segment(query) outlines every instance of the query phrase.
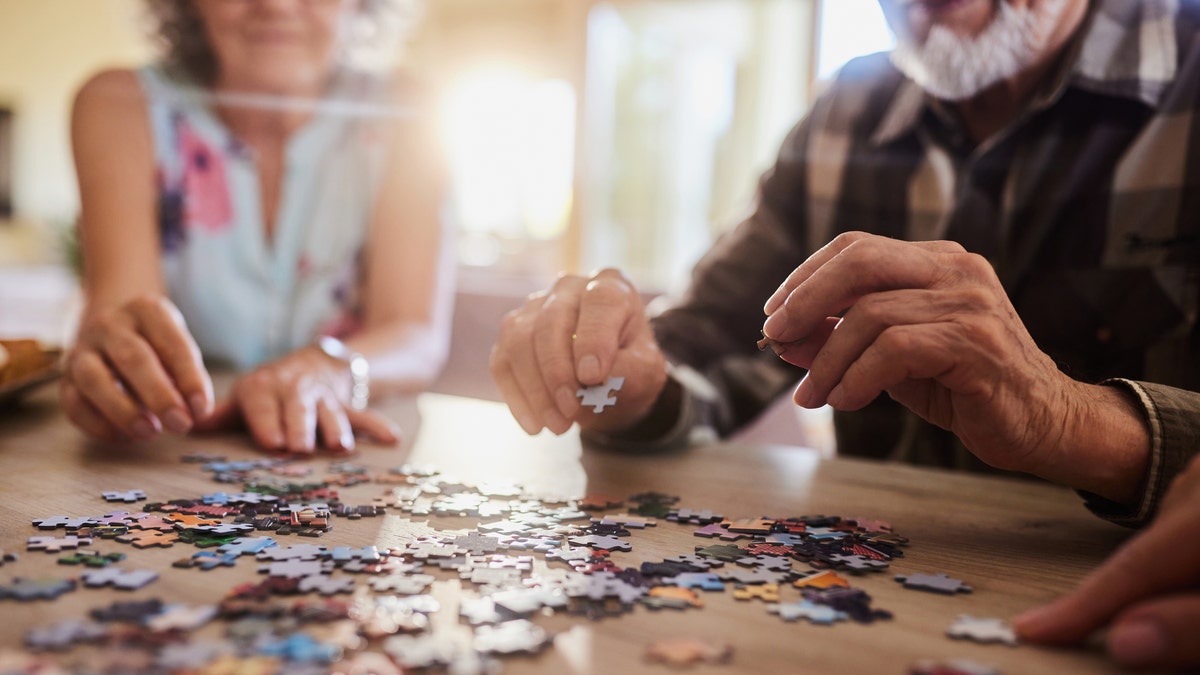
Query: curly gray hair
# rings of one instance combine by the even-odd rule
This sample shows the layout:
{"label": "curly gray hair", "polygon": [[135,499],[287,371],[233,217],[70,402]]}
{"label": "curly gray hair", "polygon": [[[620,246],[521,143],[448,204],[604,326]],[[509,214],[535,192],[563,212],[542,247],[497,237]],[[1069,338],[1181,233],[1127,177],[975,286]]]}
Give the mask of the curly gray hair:
{"label": "curly gray hair", "polygon": [[[419,18],[424,0],[357,0],[358,9],[343,28],[341,61],[349,66],[374,69],[388,67],[394,63],[402,40]],[[218,63],[193,0],[145,0],[152,37],[161,50],[166,65],[181,72],[202,85],[210,85],[216,80]]]}

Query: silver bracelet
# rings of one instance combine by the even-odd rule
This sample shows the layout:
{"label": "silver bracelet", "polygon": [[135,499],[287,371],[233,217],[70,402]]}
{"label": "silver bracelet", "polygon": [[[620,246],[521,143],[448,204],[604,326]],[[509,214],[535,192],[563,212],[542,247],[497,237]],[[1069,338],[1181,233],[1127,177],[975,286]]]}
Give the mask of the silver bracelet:
{"label": "silver bracelet", "polygon": [[367,408],[369,402],[370,390],[369,384],[370,380],[368,361],[362,354],[351,349],[339,339],[329,336],[320,336],[314,341],[314,345],[327,356],[344,362],[348,366],[352,380],[349,405],[352,410],[363,410]]}

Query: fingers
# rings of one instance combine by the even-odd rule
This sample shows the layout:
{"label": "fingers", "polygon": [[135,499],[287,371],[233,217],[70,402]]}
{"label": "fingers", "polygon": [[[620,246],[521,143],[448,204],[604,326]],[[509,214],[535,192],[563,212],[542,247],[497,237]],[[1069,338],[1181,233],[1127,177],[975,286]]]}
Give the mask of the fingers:
{"label": "fingers", "polygon": [[142,410],[140,404],[131,397],[102,358],[95,351],[81,350],[72,354],[67,364],[67,375],[77,393],[103,418],[105,422],[129,437],[140,440],[152,438],[161,431],[160,421],[152,415]]}
{"label": "fingers", "polygon": [[108,423],[134,439],[151,438],[165,428],[179,434],[191,429],[196,419],[208,414],[212,406],[212,387],[196,346],[177,311],[169,301],[159,296],[146,296],[132,300],[112,311],[98,313],[89,319],[69,360],[66,377],[72,380],[76,389]]}
{"label": "fingers", "polygon": [[326,396],[319,399],[316,406],[317,422],[323,445],[327,448],[351,453],[355,448],[355,439],[352,427],[341,405],[331,397]]}
{"label": "fingers", "polygon": [[192,419],[197,419],[208,415],[212,408],[214,399],[211,379],[204,367],[199,348],[186,328],[183,318],[175,307],[163,299],[135,300],[135,315],[138,319],[140,332],[146,337],[173,382],[174,387],[183,398]]}
{"label": "fingers", "polygon": [[572,342],[577,335],[581,296],[585,283],[580,277],[562,278],[546,297],[534,318],[532,354],[518,355],[513,367],[521,373],[514,373],[525,392],[525,398],[543,426],[558,434],[564,433],[570,426],[579,406],[574,393],[578,387]]}
{"label": "fingers", "polygon": [[68,381],[64,379],[60,392],[60,401],[68,418],[87,435],[98,440],[109,442],[117,442],[129,440],[128,436],[117,427],[110,423],[88,400],[81,395],[76,387]]}
{"label": "fingers", "polygon": [[789,295],[818,269],[853,243],[869,238],[868,234],[861,232],[848,232],[840,235],[811,255],[806,261],[796,268],[766,302],[763,310],[768,316],[773,314],[782,306]]}
{"label": "fingers", "polygon": [[1085,578],[1076,590],[1048,605],[1028,612],[1014,619],[1014,628],[1022,639],[1032,642],[1055,644],[1077,643],[1108,621],[1122,609],[1140,600],[1175,590],[1195,588],[1200,581],[1200,539],[1194,536],[1196,516],[1193,510],[1181,509],[1160,514],[1150,527],[1126,543],[1100,567]]}
{"label": "fingers", "polygon": [[240,413],[257,444],[265,449],[279,451],[289,447],[289,438],[285,432],[283,417],[283,406],[270,374],[262,369],[247,375],[235,385],[235,396]]}
{"label": "fingers", "polygon": [[161,421],[164,427],[175,433],[185,433],[193,426],[193,418],[170,375],[164,368],[160,358],[151,344],[132,333],[126,333],[105,342],[102,346],[105,355],[112,368],[132,392],[137,402],[133,405],[146,409]]}
{"label": "fingers", "polygon": [[1118,616],[1109,630],[1106,641],[1107,650],[1116,662],[1126,667],[1170,669],[1200,666],[1200,642],[1195,639],[1196,626],[1200,626],[1200,592],[1193,591],[1140,604]]}
{"label": "fingers", "polygon": [[350,426],[355,430],[362,433],[375,442],[387,445],[398,445],[402,439],[401,431],[389,420],[370,410],[357,411],[346,409],[345,413]]}
{"label": "fingers", "polygon": [[490,355],[490,371],[514,417],[525,431],[532,435],[545,428],[562,434],[569,429],[582,410],[575,392],[583,385],[600,384],[610,374],[619,354],[642,353],[648,332],[640,296],[629,282],[616,270],[603,270],[589,279],[576,276],[562,276],[548,292],[532,295],[523,306],[505,316],[497,342]]}
{"label": "fingers", "polygon": [[580,299],[573,351],[576,375],[580,383],[588,386],[602,383],[609,373],[632,322],[643,320],[643,310],[640,298],[630,282],[617,270],[607,269],[598,273],[588,282]]}
{"label": "fingers", "polygon": [[502,322],[500,334],[490,356],[490,370],[514,417],[526,433],[534,435],[546,426],[545,412],[554,408],[553,398],[542,375],[535,349],[535,325],[539,320],[541,308],[549,297],[548,293],[531,296],[523,307],[508,314]]}
{"label": "fingers", "polygon": [[904,242],[861,233],[848,233],[837,238],[800,266],[766,304],[770,315],[762,328],[765,336],[781,342],[797,342],[817,329],[826,317],[839,315],[865,294],[898,289],[931,287],[942,280],[960,274],[979,274],[982,270],[977,263],[966,260],[979,257],[963,254],[961,246],[950,242]]}
{"label": "fingers", "polygon": [[310,454],[315,451],[318,400],[323,397],[301,381],[295,389],[289,392],[283,392],[281,407],[283,414],[283,423],[287,451],[293,453],[303,453]]}
{"label": "fingers", "polygon": [[[975,328],[976,324],[989,325],[989,308],[994,305],[993,298],[972,288],[948,291],[908,290],[874,293],[860,299],[822,343],[813,338],[823,335],[828,325],[818,326],[815,336],[805,341],[810,350],[817,349],[808,368],[809,372],[795,394],[796,401],[809,407],[817,407],[825,403],[833,389],[843,382],[849,369],[857,363],[860,367],[857,376],[862,380],[874,380],[877,374],[872,362],[894,367],[893,359],[914,357],[913,351],[944,348],[946,341],[957,339],[953,334],[956,329],[979,335],[984,330]],[[907,342],[902,345],[876,344],[882,334],[899,326],[915,326],[947,322],[943,328],[945,335],[930,332],[914,333],[910,335],[937,336],[937,340]],[[887,386],[873,386],[860,393],[856,382],[851,381],[846,392],[851,400],[842,403],[851,404],[865,396],[875,394]],[[863,360],[864,354],[874,346],[880,353],[869,360]],[[894,352],[898,349],[904,349],[903,355]]]}

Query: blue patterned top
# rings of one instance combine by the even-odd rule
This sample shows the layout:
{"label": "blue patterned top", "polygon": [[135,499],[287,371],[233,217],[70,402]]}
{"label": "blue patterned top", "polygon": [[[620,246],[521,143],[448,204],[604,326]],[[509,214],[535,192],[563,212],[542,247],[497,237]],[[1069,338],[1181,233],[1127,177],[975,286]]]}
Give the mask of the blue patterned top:
{"label": "blue patterned top", "polygon": [[316,104],[262,99],[241,102],[250,105],[315,105],[317,110],[309,122],[289,139],[285,152],[280,198],[270,240],[263,219],[258,171],[252,151],[238,140],[212,111],[212,94],[171,76],[159,66],[147,66],[137,72],[148,102],[157,166],[159,227],[165,279],[170,298],[180,309],[207,362],[244,369],[300,348],[322,333],[343,337],[358,328],[360,316],[358,304],[362,251],[386,160],[388,108],[369,101],[384,101],[382,81],[341,76],[326,99]]}

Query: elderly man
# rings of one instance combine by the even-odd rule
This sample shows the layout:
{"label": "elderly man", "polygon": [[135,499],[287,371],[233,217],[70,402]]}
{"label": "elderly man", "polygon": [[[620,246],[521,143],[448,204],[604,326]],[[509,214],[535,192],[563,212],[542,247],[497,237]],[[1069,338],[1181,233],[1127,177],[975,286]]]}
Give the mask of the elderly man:
{"label": "elderly man", "polygon": [[[785,142],[776,163],[762,180],[756,211],[700,261],[686,296],[650,321],[632,285],[613,269],[586,278],[567,275],[507,317],[492,359],[492,372],[518,422],[531,434],[545,428],[561,433],[577,421],[591,442],[647,450],[686,442],[698,428],[728,434],[751,420],[803,375],[793,399],[805,407],[833,406],[840,453],[973,469],[998,468],[1029,473],[1079,489],[1094,512],[1118,523],[1149,523],[1170,483],[1200,448],[1200,338],[1196,321],[1200,290],[1200,168],[1194,117],[1200,88],[1200,6],[1160,0],[880,0],[900,45],[891,53],[852,61]],[[1113,657],[1132,666],[1196,663],[1180,643],[1178,615],[1142,615],[1136,626],[1116,619],[1108,641]],[[1144,596],[1134,593],[1119,606],[1086,606],[1068,630],[1048,630],[1045,616],[1018,624],[1028,639],[1075,641]],[[612,375],[625,376],[620,405],[599,415],[581,411],[573,391]],[[1190,566],[1173,588],[1189,588],[1200,575],[1200,555]],[[754,349],[760,331],[779,356]]]}

